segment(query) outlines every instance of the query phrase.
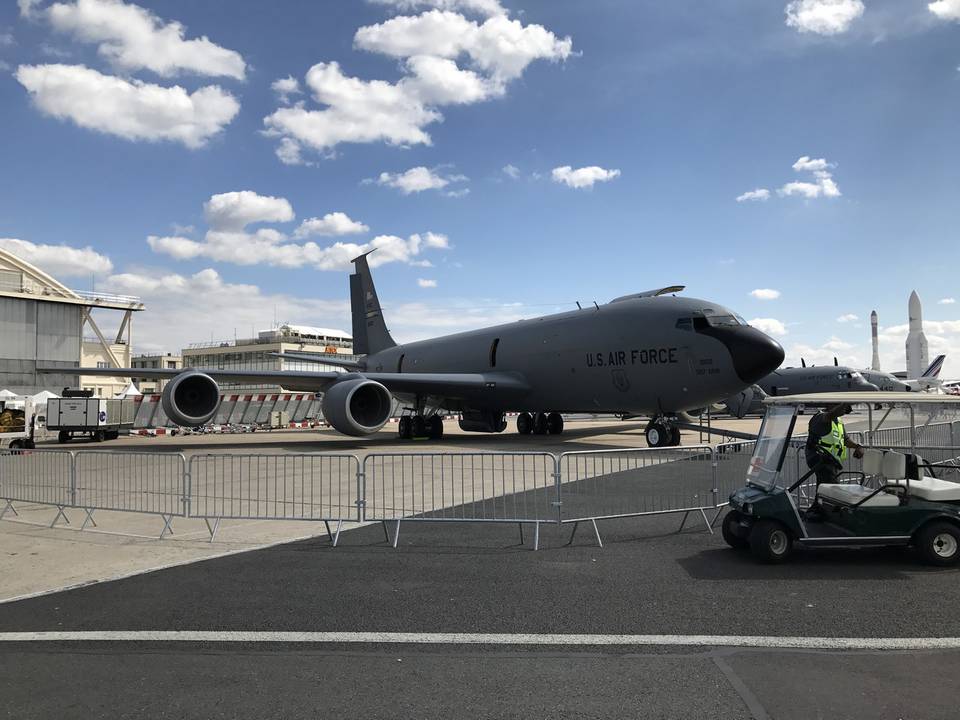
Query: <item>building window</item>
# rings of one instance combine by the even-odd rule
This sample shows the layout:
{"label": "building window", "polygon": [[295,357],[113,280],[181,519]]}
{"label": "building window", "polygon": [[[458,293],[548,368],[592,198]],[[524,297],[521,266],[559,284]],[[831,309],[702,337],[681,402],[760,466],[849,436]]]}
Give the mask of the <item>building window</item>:
{"label": "building window", "polygon": [[167,361],[167,369],[176,369],[176,362],[174,361]]}
{"label": "building window", "polygon": [[109,363],[105,361],[97,361],[97,368],[106,368],[110,367]]}

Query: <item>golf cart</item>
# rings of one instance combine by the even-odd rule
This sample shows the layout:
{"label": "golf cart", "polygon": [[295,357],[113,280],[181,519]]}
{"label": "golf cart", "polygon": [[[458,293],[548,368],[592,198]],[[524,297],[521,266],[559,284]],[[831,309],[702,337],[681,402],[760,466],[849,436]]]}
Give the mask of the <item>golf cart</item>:
{"label": "golf cart", "polygon": [[[917,415],[923,413],[932,418],[938,414],[960,411],[960,397],[911,393],[874,392],[870,393],[830,393],[766,398],[767,411],[747,471],[746,486],[732,493],[722,527],[724,540],[733,548],[749,548],[758,560],[774,563],[786,560],[794,546],[821,547],[912,546],[926,563],[943,566],[960,562],[960,449],[943,447],[921,449],[936,460],[931,462],[919,456],[917,438],[928,426],[917,427]],[[804,458],[805,424],[794,434],[798,413],[804,408],[833,406],[847,403],[867,415],[870,424],[863,435],[863,461],[851,458],[834,483],[815,484],[815,468],[809,470]],[[911,423],[900,443],[910,448],[889,449],[869,447],[892,411]],[[873,424],[876,411],[885,411],[879,425]]]}

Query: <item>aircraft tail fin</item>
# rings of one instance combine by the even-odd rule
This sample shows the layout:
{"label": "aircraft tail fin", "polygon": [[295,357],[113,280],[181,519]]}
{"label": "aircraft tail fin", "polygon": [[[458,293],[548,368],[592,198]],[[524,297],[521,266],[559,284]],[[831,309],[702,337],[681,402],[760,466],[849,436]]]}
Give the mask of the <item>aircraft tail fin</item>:
{"label": "aircraft tail fin", "polygon": [[354,259],[355,273],[350,276],[352,323],[354,353],[367,355],[376,353],[396,345],[386,327],[368,263],[367,253]]}
{"label": "aircraft tail fin", "polygon": [[922,378],[933,379],[938,378],[946,356],[942,354],[933,359],[934,360],[921,376]]}

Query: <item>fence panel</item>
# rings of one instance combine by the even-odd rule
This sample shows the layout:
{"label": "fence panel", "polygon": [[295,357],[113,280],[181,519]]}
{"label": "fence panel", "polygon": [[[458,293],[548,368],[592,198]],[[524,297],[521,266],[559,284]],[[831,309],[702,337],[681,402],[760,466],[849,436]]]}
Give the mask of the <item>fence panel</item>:
{"label": "fence panel", "polygon": [[193,456],[190,461],[190,517],[229,519],[359,520],[360,507],[358,493],[359,461],[356,456],[343,454],[297,454],[243,455],[206,454]]}
{"label": "fence panel", "polygon": [[0,500],[29,502],[54,505],[62,507],[69,506],[72,500],[71,483],[73,466],[72,453],[65,451],[29,450],[1,450],[0,455]]}
{"label": "fence panel", "polygon": [[76,489],[75,506],[90,509],[125,511],[170,516],[186,516],[185,459],[179,453],[163,453],[84,451],[76,454],[75,467]]}
{"label": "fence panel", "polygon": [[369,520],[427,520],[546,522],[557,521],[555,469],[557,460],[550,453],[460,453],[456,454],[378,453],[367,455],[364,461],[365,501],[364,519]]}
{"label": "fence panel", "polygon": [[701,509],[714,507],[713,453],[709,446],[671,448],[574,452],[564,453],[559,457],[560,483],[562,499],[562,523]]}

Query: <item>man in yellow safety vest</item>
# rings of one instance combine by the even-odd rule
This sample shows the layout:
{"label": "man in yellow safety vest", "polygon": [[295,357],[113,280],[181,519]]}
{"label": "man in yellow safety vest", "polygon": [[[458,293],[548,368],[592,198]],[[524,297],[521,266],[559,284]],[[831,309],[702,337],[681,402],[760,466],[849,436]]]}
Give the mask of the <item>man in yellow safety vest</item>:
{"label": "man in yellow safety vest", "polygon": [[809,468],[815,470],[818,485],[822,483],[833,483],[842,469],[842,463],[847,457],[849,448],[853,449],[854,457],[859,458],[863,457],[863,447],[846,436],[841,416],[852,412],[852,407],[848,404],[841,404],[819,412],[812,417],[808,426],[808,436],[806,446],[806,461]]}

